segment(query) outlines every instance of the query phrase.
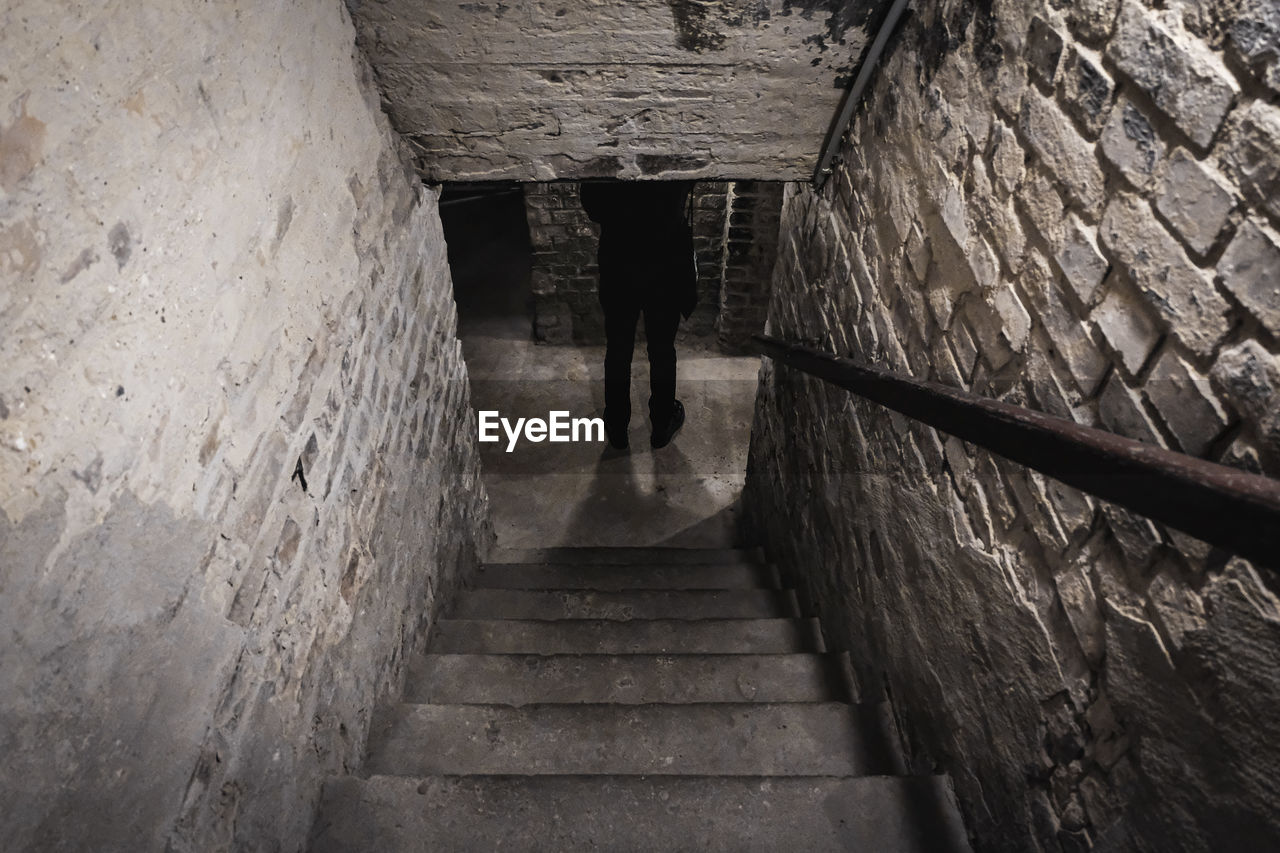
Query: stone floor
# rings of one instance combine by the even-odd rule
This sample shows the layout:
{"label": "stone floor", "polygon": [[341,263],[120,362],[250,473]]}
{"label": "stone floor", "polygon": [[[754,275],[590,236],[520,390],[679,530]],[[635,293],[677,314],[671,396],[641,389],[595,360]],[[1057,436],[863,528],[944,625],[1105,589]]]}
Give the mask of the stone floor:
{"label": "stone floor", "polygon": [[[482,446],[482,462],[499,546],[512,548],[569,545],[674,545],[686,547],[729,547],[737,542],[737,509],[743,483],[758,364],[755,359],[733,358],[682,348],[678,364],[678,395],[686,406],[687,422],[669,446],[656,451],[649,447],[647,415],[647,365],[633,370],[633,413],[629,452],[614,451],[605,443],[520,443],[509,453],[506,440]],[[547,417],[549,410],[566,410],[574,417],[599,417],[603,408],[602,347],[551,347],[509,338],[472,334],[463,339],[476,410],[498,410],[503,417]]]}
{"label": "stone floor", "polygon": [[[728,547],[744,543],[737,530],[738,504],[743,483],[759,361],[754,358],[727,357],[695,341],[678,346],[678,395],[686,407],[687,422],[669,446],[655,452],[648,446],[647,365],[641,343],[633,370],[633,413],[629,452],[612,451],[605,443],[520,443],[508,454],[506,441],[482,445],[483,468],[499,547],[670,545],[685,547]],[[603,347],[542,346],[532,342],[528,309],[528,246],[518,195],[496,199],[451,205],[442,208],[460,314],[460,330],[476,410],[495,410],[508,419],[548,416],[550,410],[568,411],[572,417],[599,417],[603,408]]]}

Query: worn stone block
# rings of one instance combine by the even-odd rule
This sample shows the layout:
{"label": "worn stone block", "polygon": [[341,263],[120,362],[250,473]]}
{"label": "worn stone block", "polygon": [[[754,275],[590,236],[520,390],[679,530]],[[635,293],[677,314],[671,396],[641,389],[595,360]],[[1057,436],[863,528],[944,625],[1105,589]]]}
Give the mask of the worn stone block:
{"label": "worn stone block", "polygon": [[1131,375],[1138,374],[1159,341],[1162,331],[1150,317],[1143,301],[1126,287],[1117,284],[1093,313],[1093,320],[1109,346],[1119,354],[1122,364]]}
{"label": "worn stone block", "polygon": [[1133,196],[1122,194],[1108,204],[1100,229],[1102,242],[1126,268],[1134,282],[1177,337],[1197,353],[1207,357],[1228,330],[1226,302],[1218,295],[1202,272],[1188,261],[1180,246],[1152,217],[1145,204]]}
{"label": "worn stone block", "polygon": [[1121,98],[1116,104],[1100,139],[1100,149],[1104,157],[1116,167],[1130,183],[1140,190],[1149,189],[1153,184],[1158,165],[1165,155],[1166,147],[1148,118],[1127,99]]}
{"label": "worn stone block", "polygon": [[1103,424],[1108,430],[1130,438],[1158,445],[1164,445],[1155,424],[1142,406],[1140,395],[1131,389],[1117,376],[1113,375],[1107,380],[1099,397],[1099,416]]}
{"label": "worn stone block", "polygon": [[1096,233],[1094,229],[1086,225],[1076,215],[1070,214],[1068,219],[1064,244],[1056,256],[1057,262],[1073,292],[1087,306],[1092,304],[1107,272],[1109,265],[1096,246]]}
{"label": "worn stone block", "polygon": [[974,158],[970,180],[971,187],[967,199],[970,211],[976,224],[991,236],[1009,272],[1014,274],[1021,269],[1026,240],[1022,225],[1012,200],[999,198],[992,184],[985,163],[981,158]]}
{"label": "worn stone block", "polygon": [[1227,426],[1227,417],[1210,390],[1208,379],[1197,372],[1171,349],[1166,349],[1156,361],[1142,389],[1184,452],[1194,455],[1203,455],[1211,443]]}
{"label": "worn stone block", "polygon": [[1163,543],[1163,538],[1158,528],[1148,519],[1130,512],[1114,504],[1103,502],[1100,508],[1109,528],[1129,564],[1140,567],[1150,563]]}
{"label": "worn stone block", "polygon": [[1183,149],[1179,148],[1170,157],[1157,188],[1156,207],[1194,251],[1202,255],[1207,253],[1227,224],[1228,217],[1235,205],[1235,200],[1228,187]]}
{"label": "worn stone block", "polygon": [[1095,345],[1081,322],[1067,307],[1067,299],[1056,283],[1047,263],[1041,256],[1033,255],[1027,266],[1024,276],[1025,289],[1038,322],[1043,326],[1057,354],[1067,367],[1078,389],[1086,396],[1091,395],[1105,374],[1108,364],[1107,360]]}
{"label": "worn stone block", "polygon": [[1055,81],[1064,44],[1062,36],[1039,15],[1032,17],[1026,41],[1026,59],[1032,74],[1047,86],[1052,86]]}
{"label": "worn stone block", "polygon": [[[1069,377],[1064,376],[1060,379],[1058,374],[1061,369],[1056,366],[1048,353],[1047,336],[1042,335],[1039,339],[1033,338],[1033,345],[1028,349],[1025,372],[1029,387],[1029,397],[1034,403],[1034,408],[1056,416],[1072,420],[1076,419],[1067,389],[1072,383]],[[1074,396],[1080,398],[1078,392]]]}
{"label": "worn stone block", "polygon": [[1026,155],[1018,143],[1016,135],[1010,127],[1002,122],[997,122],[993,128],[991,148],[992,171],[996,185],[1005,196],[1017,192],[1025,172]]}
{"label": "worn stone block", "polygon": [[1112,33],[1120,4],[1120,0],[1078,0],[1078,2],[1065,3],[1067,18],[1074,33],[1084,41],[1092,43],[1105,39]]}
{"label": "worn stone block", "polygon": [[1218,269],[1224,286],[1255,316],[1274,334],[1280,333],[1280,242],[1273,232],[1250,220],[1243,223],[1221,259]]}
{"label": "worn stone block", "polygon": [[912,270],[920,282],[926,281],[931,260],[931,249],[922,229],[918,223],[913,223],[912,228],[905,247],[906,255]]}
{"label": "worn stone block", "polygon": [[1234,15],[1228,27],[1229,43],[1256,76],[1274,91],[1280,91],[1280,7],[1270,0],[1240,0],[1234,7]]}
{"label": "worn stone block", "polygon": [[1258,99],[1236,114],[1225,144],[1219,148],[1219,156],[1224,172],[1234,180],[1249,201],[1260,206],[1274,216],[1280,217],[1280,108]]}
{"label": "worn stone block", "polygon": [[1022,351],[1026,345],[1032,322],[1029,314],[1011,284],[1004,282],[992,295],[992,304],[1001,321],[1001,333],[1011,349],[1016,352]]}
{"label": "worn stone block", "polygon": [[1211,384],[1232,407],[1246,419],[1262,444],[1280,459],[1280,357],[1271,353],[1256,341],[1247,341],[1222,351],[1210,373]]}
{"label": "worn stone block", "polygon": [[1121,9],[1114,38],[1108,45],[1107,54],[1121,71],[1133,79],[1194,143],[1208,148],[1240,89],[1220,61],[1207,48],[1182,32],[1171,28],[1135,0],[1125,0]]}
{"label": "worn stone block", "polygon": [[1024,101],[1020,124],[1020,128],[1029,145],[1040,158],[1045,167],[1057,178],[1066,191],[1067,195],[1087,211],[1099,211],[1104,198],[1105,179],[1094,155],[1093,148],[1075,129],[1069,120],[1053,102],[1036,93],[1029,93]]}
{"label": "worn stone block", "polygon": [[1061,97],[1067,112],[1084,130],[1089,139],[1096,139],[1106,122],[1115,90],[1115,83],[1102,67],[1101,57],[1078,46],[1073,46],[1063,68],[1061,87]]}
{"label": "worn stone block", "polygon": [[986,239],[980,235],[976,235],[970,240],[967,250],[967,260],[969,268],[978,289],[984,292],[990,292],[996,287],[999,280],[1000,270],[999,261],[994,250]]}
{"label": "worn stone block", "polygon": [[979,353],[992,370],[998,371],[1010,362],[1013,356],[1013,352],[1003,327],[1003,322],[992,305],[986,302],[971,300],[966,305],[964,314],[974,331]]}
{"label": "worn stone block", "polygon": [[1057,183],[1039,168],[1034,168],[1021,191],[1014,196],[1016,208],[1031,222],[1034,233],[1038,234],[1054,255],[1064,246],[1067,205],[1060,193]]}

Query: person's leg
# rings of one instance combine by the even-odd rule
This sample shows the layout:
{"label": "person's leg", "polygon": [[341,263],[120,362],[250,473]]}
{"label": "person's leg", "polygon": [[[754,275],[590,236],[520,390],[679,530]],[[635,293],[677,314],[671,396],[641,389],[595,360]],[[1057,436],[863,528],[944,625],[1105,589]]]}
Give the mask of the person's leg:
{"label": "person's leg", "polygon": [[649,407],[651,423],[655,433],[662,431],[670,424],[676,403],[676,354],[674,342],[680,319],[679,309],[670,306],[650,304],[644,310],[645,331],[650,369],[650,390]]}
{"label": "person's leg", "polygon": [[605,358],[605,407],[603,417],[610,443],[617,447],[625,447],[627,431],[631,415],[630,385],[631,379],[631,364],[633,355],[636,329],[640,311],[638,306],[622,300],[603,300],[607,344]]}

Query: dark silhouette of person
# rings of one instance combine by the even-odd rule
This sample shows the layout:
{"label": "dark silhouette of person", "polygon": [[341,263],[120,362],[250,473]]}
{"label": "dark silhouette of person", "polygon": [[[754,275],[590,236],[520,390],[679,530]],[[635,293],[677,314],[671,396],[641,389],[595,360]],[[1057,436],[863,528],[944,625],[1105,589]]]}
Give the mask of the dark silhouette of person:
{"label": "dark silhouette of person", "polygon": [[674,342],[681,315],[688,318],[697,303],[697,281],[688,203],[693,181],[583,182],[580,201],[589,217],[601,227],[598,253],[600,302],[604,313],[607,344],[605,360],[605,432],[612,447],[626,449],[631,412],[630,375],[638,319],[643,316],[650,370],[650,398],[651,446],[664,447],[681,427],[685,417],[683,405],[676,398],[676,354]]}

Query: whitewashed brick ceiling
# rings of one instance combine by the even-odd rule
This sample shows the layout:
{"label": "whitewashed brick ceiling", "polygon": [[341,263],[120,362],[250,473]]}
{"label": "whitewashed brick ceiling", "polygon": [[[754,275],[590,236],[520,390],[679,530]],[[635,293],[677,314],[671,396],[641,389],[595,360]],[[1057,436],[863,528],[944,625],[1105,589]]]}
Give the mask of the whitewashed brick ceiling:
{"label": "whitewashed brick ceiling", "polygon": [[808,180],[848,79],[888,4],[882,0],[617,0],[449,0],[348,0],[362,47],[372,64],[395,126],[413,142],[428,180],[542,179],[611,176],[630,178],[676,177]]}

